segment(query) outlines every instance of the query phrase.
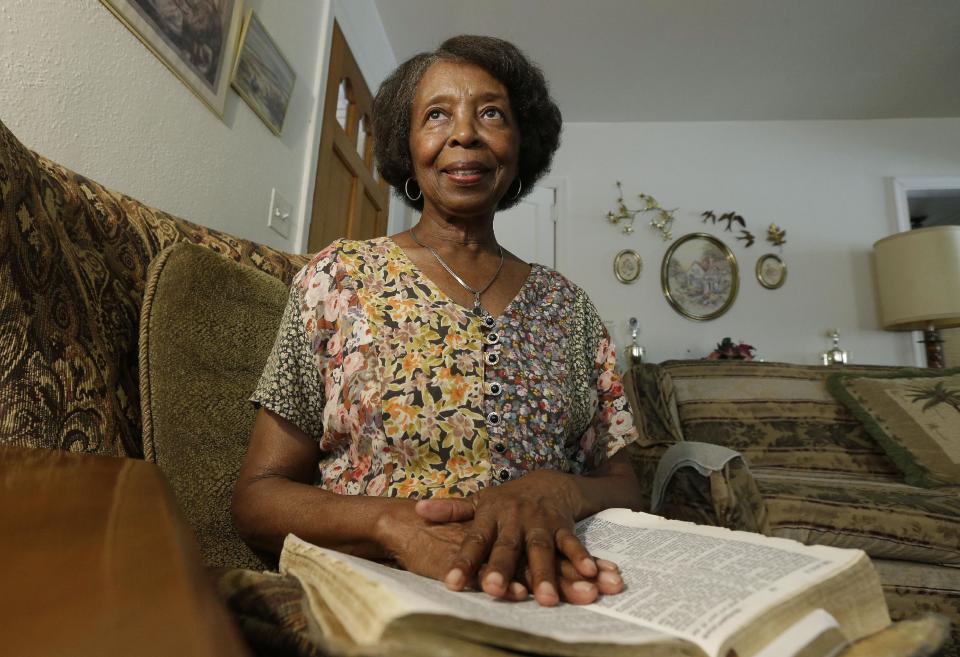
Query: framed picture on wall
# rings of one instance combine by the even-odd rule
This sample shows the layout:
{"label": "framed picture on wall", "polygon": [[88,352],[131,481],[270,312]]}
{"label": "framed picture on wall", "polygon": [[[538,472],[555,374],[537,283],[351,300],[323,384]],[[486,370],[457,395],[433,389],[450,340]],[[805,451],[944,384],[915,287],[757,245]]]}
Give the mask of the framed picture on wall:
{"label": "framed picture on wall", "polygon": [[234,55],[242,21],[242,0],[193,0],[186,2],[179,0],[100,0],[104,5],[199,98],[218,116],[222,117],[229,85]]}
{"label": "framed picture on wall", "polygon": [[619,252],[614,259],[614,272],[617,279],[622,283],[628,284],[634,282],[639,278],[643,265],[641,257],[636,251],[630,249],[626,249]]}
{"label": "framed picture on wall", "polygon": [[758,280],[763,287],[769,289],[779,289],[784,283],[787,276],[787,269],[786,265],[780,257],[774,254],[765,254],[758,259],[756,266],[756,275]]}
{"label": "framed picture on wall", "polygon": [[664,295],[669,303],[678,313],[692,320],[703,321],[714,319],[724,314],[732,305],[736,298],[739,286],[739,274],[737,261],[733,253],[722,241],[707,233],[691,233],[680,238],[671,245],[664,256],[661,269],[661,281]]}
{"label": "framed picture on wall", "polygon": [[294,71],[282,54],[254,12],[250,10],[244,22],[239,51],[233,75],[233,85],[237,92],[276,135],[280,136],[294,86],[296,76]]}

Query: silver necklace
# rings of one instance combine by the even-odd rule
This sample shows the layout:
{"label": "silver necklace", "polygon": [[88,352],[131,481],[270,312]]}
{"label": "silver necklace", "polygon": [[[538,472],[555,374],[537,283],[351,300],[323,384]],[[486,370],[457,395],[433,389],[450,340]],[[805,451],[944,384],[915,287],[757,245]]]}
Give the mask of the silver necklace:
{"label": "silver necklace", "polygon": [[427,249],[445,270],[448,273],[467,291],[474,295],[474,315],[481,316],[486,314],[484,310],[481,306],[480,297],[494,282],[498,278],[504,262],[504,256],[502,246],[498,245],[500,256],[500,263],[495,273],[485,286],[479,290],[472,287],[463,280],[441,257],[434,248],[420,241],[417,237],[412,226],[409,231],[413,239],[418,245]]}

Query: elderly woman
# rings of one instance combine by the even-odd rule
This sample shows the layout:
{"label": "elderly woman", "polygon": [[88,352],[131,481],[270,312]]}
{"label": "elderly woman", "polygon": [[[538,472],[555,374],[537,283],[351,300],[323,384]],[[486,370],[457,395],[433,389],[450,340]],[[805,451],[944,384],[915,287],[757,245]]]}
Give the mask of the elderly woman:
{"label": "elderly woman", "polygon": [[367,557],[393,559],[408,570],[439,579],[455,591],[472,585],[505,600],[523,600],[531,593],[541,605],[591,602],[601,593],[617,593],[623,585],[615,565],[591,558],[574,533],[575,521],[609,507],[638,507],[638,484],[623,449],[636,434],[615,366],[614,351],[598,314],[584,292],[554,270],[520,260],[496,243],[494,213],[515,204],[547,170],[559,142],[561,119],[540,70],[510,43],[489,37],[459,36],[403,63],[381,86],[373,105],[377,162],[382,175],[422,216],[410,231],[366,241],[338,240],[323,250],[297,275],[273,350],[252,400],[260,407],[233,500],[235,524],[251,546],[278,553],[286,534],[293,533],[316,544]]}

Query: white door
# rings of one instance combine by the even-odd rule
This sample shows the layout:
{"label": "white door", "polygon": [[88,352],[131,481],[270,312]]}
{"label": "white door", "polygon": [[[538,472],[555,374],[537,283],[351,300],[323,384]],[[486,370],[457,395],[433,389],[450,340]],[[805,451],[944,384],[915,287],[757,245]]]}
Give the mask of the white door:
{"label": "white door", "polygon": [[555,265],[556,215],[556,189],[538,186],[515,206],[496,215],[494,229],[498,242],[505,248],[526,262],[542,264],[554,269]]}

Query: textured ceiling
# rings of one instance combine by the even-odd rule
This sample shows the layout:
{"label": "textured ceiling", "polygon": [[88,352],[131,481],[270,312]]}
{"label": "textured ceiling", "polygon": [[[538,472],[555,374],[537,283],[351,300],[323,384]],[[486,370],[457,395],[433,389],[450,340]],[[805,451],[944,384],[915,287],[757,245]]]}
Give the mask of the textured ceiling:
{"label": "textured ceiling", "polygon": [[447,36],[464,33],[496,35],[516,43],[543,67],[566,121],[672,121],[717,120],[850,119],[960,116],[960,0],[484,0],[375,0],[397,61],[435,47]]}

